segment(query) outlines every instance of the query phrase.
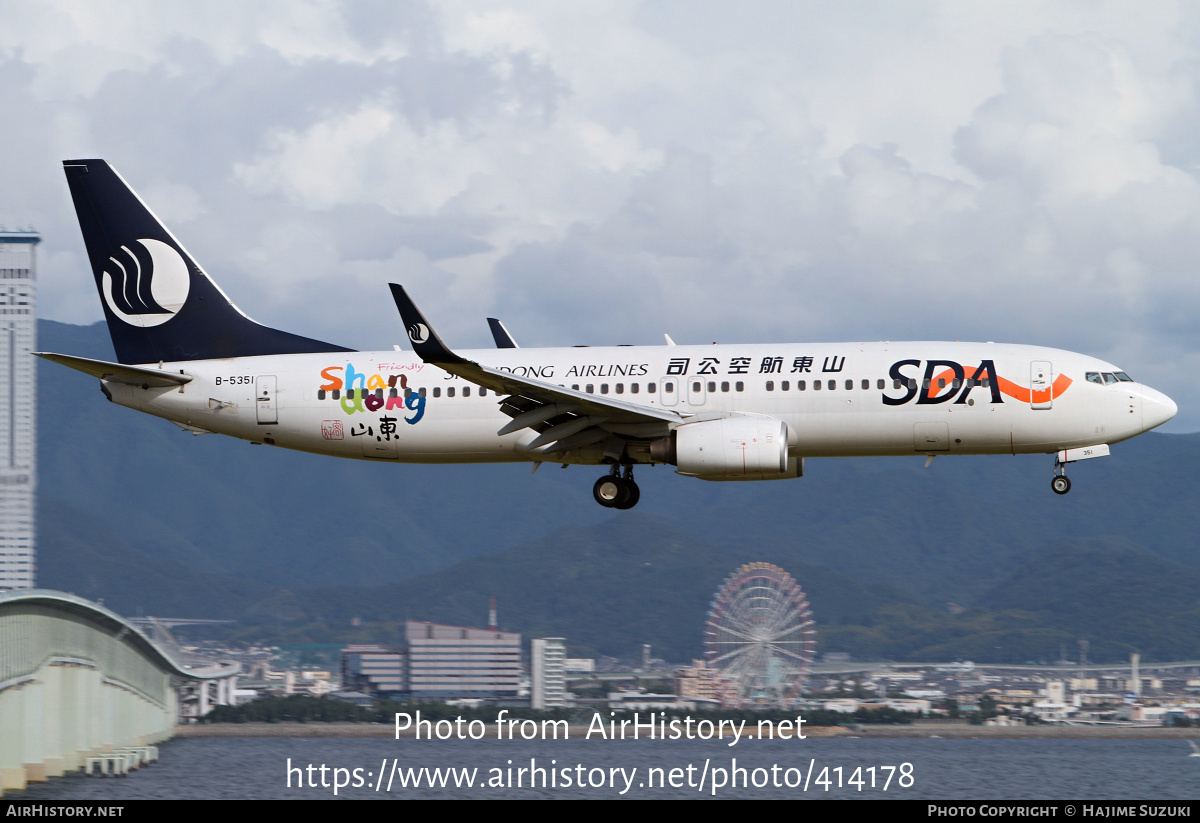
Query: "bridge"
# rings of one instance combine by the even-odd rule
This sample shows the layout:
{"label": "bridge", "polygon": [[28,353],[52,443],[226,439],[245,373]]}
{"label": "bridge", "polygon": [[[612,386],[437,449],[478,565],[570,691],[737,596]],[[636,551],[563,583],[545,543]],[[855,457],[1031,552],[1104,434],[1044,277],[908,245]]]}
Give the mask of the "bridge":
{"label": "bridge", "polygon": [[60,592],[34,589],[0,592],[0,791],[22,789],[29,783],[83,768],[87,757],[126,747],[153,745],[170,737],[179,719],[206,714],[212,705],[231,703],[239,666],[235,663],[211,663],[202,668],[186,668],[122,617],[83,598]]}

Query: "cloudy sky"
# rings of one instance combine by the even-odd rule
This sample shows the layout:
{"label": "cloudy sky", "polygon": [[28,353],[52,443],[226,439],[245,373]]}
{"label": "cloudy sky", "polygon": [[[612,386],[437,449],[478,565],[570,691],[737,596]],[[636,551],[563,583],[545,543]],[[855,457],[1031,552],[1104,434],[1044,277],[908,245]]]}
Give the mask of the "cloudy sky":
{"label": "cloudy sky", "polygon": [[636,0],[504,3],[405,0],[212,2],[0,0],[0,225],[41,231],[41,316],[83,324],[102,318],[60,164],[64,158],[102,157],[112,162],[245,312],[270,325],[358,348],[388,348],[403,337],[385,283],[403,282],[452,346],[491,345],[484,318],[499,315],[523,345],[657,344],[668,331],[677,342],[978,339],[1050,345],[1104,357],[1177,399],[1182,411],[1167,431],[1200,431],[1200,73],[1200,5],[1183,2],[640,2]]}

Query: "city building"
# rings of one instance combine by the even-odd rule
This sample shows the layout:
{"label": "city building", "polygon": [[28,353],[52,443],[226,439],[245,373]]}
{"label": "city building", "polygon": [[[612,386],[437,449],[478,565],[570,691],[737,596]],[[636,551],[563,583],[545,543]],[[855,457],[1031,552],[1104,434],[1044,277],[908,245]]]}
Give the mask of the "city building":
{"label": "city building", "polygon": [[408,661],[409,692],[413,699],[494,698],[518,696],[521,672],[521,634],[413,621],[406,621],[405,632]]}
{"label": "city building", "polygon": [[41,237],[33,231],[0,231],[0,589],[34,589],[36,568],[35,557],[35,388],[36,368],[31,353],[36,347],[36,247]]}
{"label": "city building", "polygon": [[708,700],[720,700],[730,692],[730,686],[728,682],[720,678],[718,670],[708,667],[703,660],[694,659],[691,666],[677,670],[675,674],[676,693],[683,699],[691,699],[696,698]]}
{"label": "city building", "polygon": [[364,644],[346,646],[342,652],[342,687],[390,699],[417,700],[439,700],[485,698],[515,698],[519,692],[521,675],[521,636],[516,633],[445,625],[416,621],[405,621],[405,643],[391,646]]}
{"label": "city building", "polygon": [[531,708],[540,709],[561,708],[567,706],[566,678],[566,647],[564,638],[536,638],[531,641]]}
{"label": "city building", "polygon": [[371,644],[352,644],[342,649],[342,688],[392,699],[401,699],[407,690],[407,658],[403,646],[387,646]]}

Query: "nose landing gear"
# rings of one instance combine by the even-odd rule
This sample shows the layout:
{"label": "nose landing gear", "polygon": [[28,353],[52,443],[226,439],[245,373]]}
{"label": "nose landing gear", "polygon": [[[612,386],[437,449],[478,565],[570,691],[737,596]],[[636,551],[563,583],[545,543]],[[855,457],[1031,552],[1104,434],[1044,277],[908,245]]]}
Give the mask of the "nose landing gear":
{"label": "nose landing gear", "polygon": [[640,490],[633,478],[632,465],[619,466],[613,465],[608,475],[603,476],[596,481],[593,488],[594,497],[599,504],[605,507],[626,510],[636,505],[640,498]]}
{"label": "nose landing gear", "polygon": [[1063,495],[1067,494],[1071,488],[1071,482],[1065,473],[1065,464],[1056,459],[1054,469],[1055,475],[1052,479],[1052,489],[1056,494]]}

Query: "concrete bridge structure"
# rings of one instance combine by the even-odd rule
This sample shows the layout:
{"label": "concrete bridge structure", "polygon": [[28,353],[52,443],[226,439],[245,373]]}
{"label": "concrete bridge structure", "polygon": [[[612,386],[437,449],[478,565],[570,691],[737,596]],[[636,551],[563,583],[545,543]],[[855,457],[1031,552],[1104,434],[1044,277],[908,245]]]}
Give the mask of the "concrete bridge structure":
{"label": "concrete bridge structure", "polygon": [[211,706],[231,702],[239,666],[235,663],[209,664],[203,669],[185,668],[120,616],[94,603],[70,594],[37,589],[0,592],[0,793],[84,767],[85,759],[120,747],[153,745],[170,737],[182,715],[205,715]]}

